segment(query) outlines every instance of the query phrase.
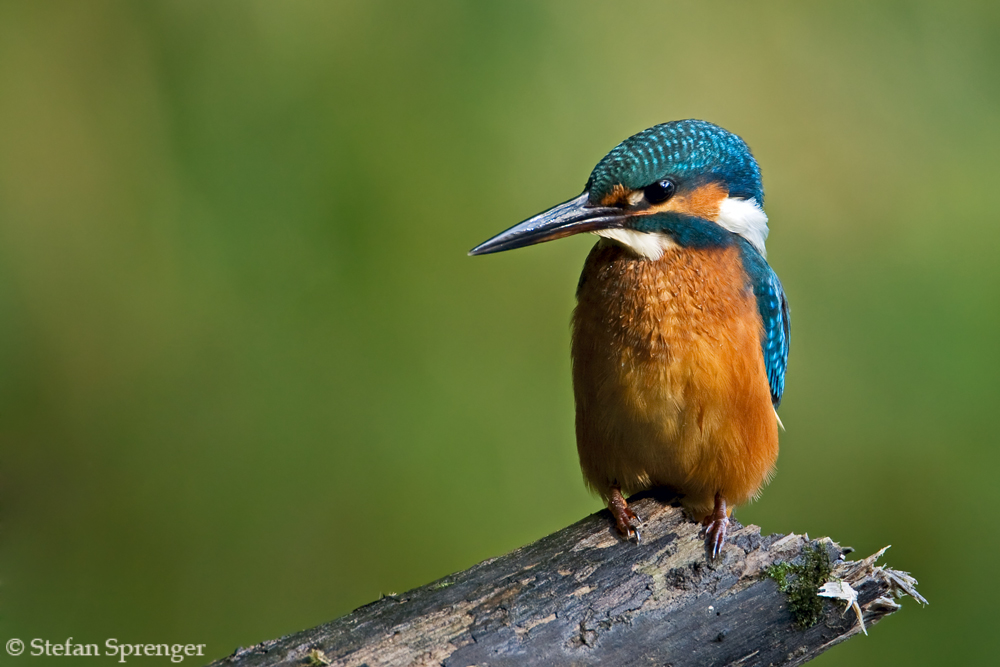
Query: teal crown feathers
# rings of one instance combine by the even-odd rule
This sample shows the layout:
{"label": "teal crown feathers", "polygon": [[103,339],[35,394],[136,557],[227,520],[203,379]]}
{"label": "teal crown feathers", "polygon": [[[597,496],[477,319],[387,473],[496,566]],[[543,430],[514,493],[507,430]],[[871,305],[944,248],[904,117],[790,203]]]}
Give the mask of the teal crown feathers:
{"label": "teal crown feathers", "polygon": [[610,151],[594,168],[587,185],[591,202],[598,202],[618,184],[630,189],[640,189],[661,179],[672,177],[682,180],[694,176],[722,181],[728,186],[730,196],[756,200],[759,205],[763,206],[763,192],[760,170],[748,146],[740,137],[716,125],[705,121],[690,119],[660,124],[629,137]]}

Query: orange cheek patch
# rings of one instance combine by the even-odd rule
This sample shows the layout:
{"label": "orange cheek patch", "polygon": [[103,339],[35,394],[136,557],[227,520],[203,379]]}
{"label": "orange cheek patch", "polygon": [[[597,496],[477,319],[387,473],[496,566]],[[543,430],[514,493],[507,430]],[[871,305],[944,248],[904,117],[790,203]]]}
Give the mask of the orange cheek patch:
{"label": "orange cheek patch", "polygon": [[651,214],[670,211],[714,221],[718,218],[721,203],[728,195],[728,188],[718,183],[713,182],[702,186],[697,189],[672,198],[660,205],[651,207],[642,213]]}
{"label": "orange cheek patch", "polygon": [[626,204],[628,195],[631,192],[619,183],[613,187],[611,191],[602,198],[601,205],[606,207]]}

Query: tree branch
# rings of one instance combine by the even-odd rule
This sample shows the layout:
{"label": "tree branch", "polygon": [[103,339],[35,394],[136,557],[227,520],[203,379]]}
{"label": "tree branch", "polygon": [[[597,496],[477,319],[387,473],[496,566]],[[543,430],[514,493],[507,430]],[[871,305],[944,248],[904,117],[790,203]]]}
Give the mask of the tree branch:
{"label": "tree branch", "polygon": [[[759,527],[734,524],[719,560],[708,565],[699,529],[674,502],[642,493],[629,503],[645,521],[640,546],[618,538],[608,511],[602,511],[523,548],[409,592],[383,598],[325,625],[239,650],[213,667],[258,667],[282,665],[321,665],[387,667],[410,665],[670,665],[674,667],[714,665],[799,665],[862,631],[859,614],[868,628],[900,607],[893,599],[908,593],[923,604],[911,576],[873,564],[881,552],[861,561],[844,561],[844,550],[828,538],[812,541],[800,534],[760,536]],[[817,587],[828,577],[857,591],[857,611],[841,600],[814,597]]]}

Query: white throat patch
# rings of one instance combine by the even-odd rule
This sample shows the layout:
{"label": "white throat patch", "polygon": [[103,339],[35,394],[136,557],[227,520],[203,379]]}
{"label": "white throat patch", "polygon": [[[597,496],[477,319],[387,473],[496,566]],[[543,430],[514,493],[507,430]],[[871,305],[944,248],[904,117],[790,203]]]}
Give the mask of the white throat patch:
{"label": "white throat patch", "polygon": [[628,229],[617,228],[599,230],[594,233],[600,236],[614,241],[628,248],[641,257],[652,260],[658,260],[667,249],[678,247],[676,243],[668,234],[652,232],[640,232]]}
{"label": "white throat patch", "polygon": [[762,257],[766,258],[765,242],[768,235],[767,217],[754,198],[746,199],[728,197],[721,202],[719,213],[716,223],[726,229],[743,237],[758,250]]}

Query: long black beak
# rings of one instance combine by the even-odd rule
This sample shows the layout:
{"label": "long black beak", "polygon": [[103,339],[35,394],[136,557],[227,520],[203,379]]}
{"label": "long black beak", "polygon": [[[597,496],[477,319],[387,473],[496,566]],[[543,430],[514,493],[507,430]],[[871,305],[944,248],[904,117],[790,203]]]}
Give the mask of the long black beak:
{"label": "long black beak", "polygon": [[470,256],[488,254],[523,247],[580,233],[610,228],[621,227],[627,216],[624,211],[618,208],[593,206],[589,204],[589,193],[585,191],[579,196],[532,217],[486,241],[469,251]]}

